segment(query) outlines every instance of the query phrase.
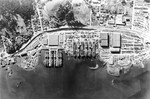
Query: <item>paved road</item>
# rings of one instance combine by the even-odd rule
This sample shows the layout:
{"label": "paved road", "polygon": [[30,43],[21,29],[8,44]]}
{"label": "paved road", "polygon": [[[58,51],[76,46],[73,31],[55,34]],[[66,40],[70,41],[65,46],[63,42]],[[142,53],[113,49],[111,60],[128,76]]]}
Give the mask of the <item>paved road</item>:
{"label": "paved road", "polygon": [[23,51],[24,50],[38,37],[43,34],[48,33],[54,33],[58,31],[60,31],[67,30],[65,31],[70,30],[94,30],[94,28],[88,28],[90,27],[86,28],[58,28],[60,29],[57,28],[55,29],[42,32],[39,32],[30,39],[22,48],[20,48],[22,49],[17,52],[12,54],[16,54]]}
{"label": "paved road", "polygon": [[[112,82],[113,77],[109,76],[106,72],[105,68],[100,68],[97,70],[90,70],[88,66],[95,65],[94,60],[93,62],[89,62],[89,60],[82,61],[78,62],[71,59],[69,62],[67,57],[65,57],[64,64],[64,68],[45,68],[42,63],[41,61],[35,71],[25,71],[20,68],[17,68],[17,66],[13,66],[12,69],[13,69],[13,73],[12,77],[7,77],[5,72],[1,68],[0,71],[1,75],[0,80],[0,91],[1,95],[0,99],[126,99],[126,97],[130,97],[130,99],[138,99],[133,97],[137,96],[138,95],[132,96],[140,91],[141,87],[144,88],[144,85],[149,81],[146,81],[148,73],[142,75],[138,79],[138,77],[122,81],[123,82],[117,81],[113,86],[111,80]],[[141,85],[140,87],[140,80],[143,81],[143,86]],[[97,63],[101,66],[101,62]],[[20,82],[22,82],[18,85],[16,85]],[[143,93],[141,96],[142,97]],[[141,99],[143,98],[138,98]]]}
{"label": "paved road", "polygon": [[[22,49],[17,52],[13,54],[16,54],[23,51],[24,50],[38,37],[43,34],[48,33],[52,33],[65,30],[67,31],[72,30],[99,30],[97,29],[103,30],[107,30],[105,31],[110,30],[112,30],[112,28],[100,27],[91,27],[77,28],[68,28],[64,27],[66,28],[58,28],[51,30],[49,30],[45,32],[39,32],[30,39],[22,48],[20,48]],[[133,32],[133,30],[125,29],[126,28],[120,29],[116,29],[118,28],[114,29],[113,27],[113,31],[123,31],[121,32],[125,31],[124,32],[128,31],[130,34],[131,30],[133,33],[136,31]]]}

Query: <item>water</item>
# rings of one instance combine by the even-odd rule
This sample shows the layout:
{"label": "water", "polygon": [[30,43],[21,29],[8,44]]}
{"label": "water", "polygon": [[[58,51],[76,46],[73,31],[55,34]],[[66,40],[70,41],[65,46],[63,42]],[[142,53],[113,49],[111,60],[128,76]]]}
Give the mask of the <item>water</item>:
{"label": "water", "polygon": [[[0,99],[126,99],[127,97],[131,97],[128,99],[143,99],[148,89],[146,89],[148,84],[148,77],[149,73],[144,73],[144,74],[137,77],[131,78],[127,80],[122,81],[120,80],[114,85],[112,85],[112,79],[118,79],[116,78],[111,76],[106,73],[106,68],[101,67],[101,62],[98,63],[100,67],[96,70],[90,70],[88,66],[95,65],[94,61],[88,62],[91,60],[79,61],[74,61],[73,59],[67,60],[66,56],[65,55],[64,63],[64,67],[62,68],[47,68],[43,66],[42,61],[40,61],[35,71],[25,71],[22,69],[16,66],[12,66],[13,74],[11,77],[8,77],[6,73],[7,72],[2,69],[0,69],[1,76],[0,81],[1,96]],[[17,82],[21,82],[21,84],[17,87]],[[138,96],[136,95],[141,92],[142,95]],[[143,85],[140,85],[140,81],[141,83]],[[139,90],[142,88],[142,91]],[[40,60],[42,60],[42,56]]]}

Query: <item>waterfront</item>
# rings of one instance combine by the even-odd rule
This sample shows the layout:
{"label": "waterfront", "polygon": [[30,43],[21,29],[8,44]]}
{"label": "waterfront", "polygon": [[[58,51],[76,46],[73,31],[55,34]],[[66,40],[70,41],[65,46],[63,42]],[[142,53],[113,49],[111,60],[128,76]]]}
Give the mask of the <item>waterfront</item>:
{"label": "waterfront", "polygon": [[[97,63],[99,64],[99,69],[95,70],[91,70],[90,71],[89,66],[96,65],[93,61],[89,62],[89,60],[82,62],[83,61],[78,62],[73,60],[74,59],[66,60],[69,58],[65,57],[64,60],[64,67],[62,68],[45,68],[41,61],[34,71],[26,71],[16,66],[12,66],[13,74],[11,77],[8,77],[6,71],[2,71],[5,69],[0,69],[1,71],[0,85],[1,93],[1,99],[86,99],[127,99],[125,98],[130,97],[129,99],[144,99],[140,97],[146,96],[145,95],[148,90],[147,88],[149,80],[149,76],[150,74],[147,72],[137,77],[132,78],[133,73],[129,73],[125,78],[124,81],[116,80],[117,81],[113,86],[112,81],[113,77],[107,74],[106,69],[106,68],[101,67],[101,62]],[[137,95],[142,95],[139,97],[137,98]],[[141,93],[139,91],[142,89]],[[139,70],[136,71],[139,72]],[[141,81],[141,86],[140,84]],[[136,95],[134,96],[131,95]]]}

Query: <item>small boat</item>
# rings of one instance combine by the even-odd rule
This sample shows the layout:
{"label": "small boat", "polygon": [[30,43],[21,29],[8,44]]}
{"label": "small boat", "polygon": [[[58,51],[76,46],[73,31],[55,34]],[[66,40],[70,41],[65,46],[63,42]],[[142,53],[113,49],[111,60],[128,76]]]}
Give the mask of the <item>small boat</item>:
{"label": "small boat", "polygon": [[88,67],[92,70],[95,70],[99,68],[99,65],[97,63],[95,67]]}

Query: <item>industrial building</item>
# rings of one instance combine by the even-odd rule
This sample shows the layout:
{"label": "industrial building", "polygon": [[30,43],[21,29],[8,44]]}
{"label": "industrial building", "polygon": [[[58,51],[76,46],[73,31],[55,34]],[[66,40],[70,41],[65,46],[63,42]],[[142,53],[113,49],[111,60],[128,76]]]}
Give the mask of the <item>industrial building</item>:
{"label": "industrial building", "polygon": [[58,46],[59,44],[59,36],[54,34],[55,35],[49,35],[48,38],[48,45],[51,46]]}
{"label": "industrial building", "polygon": [[112,46],[115,48],[120,48],[121,46],[121,35],[119,34],[113,34],[112,37]]}
{"label": "industrial building", "polygon": [[109,47],[109,38],[108,33],[101,33],[100,36],[100,43],[101,47]]}
{"label": "industrial building", "polygon": [[110,40],[111,47],[110,48],[111,53],[120,53],[121,47],[121,34],[111,34],[110,37],[111,35]]}

